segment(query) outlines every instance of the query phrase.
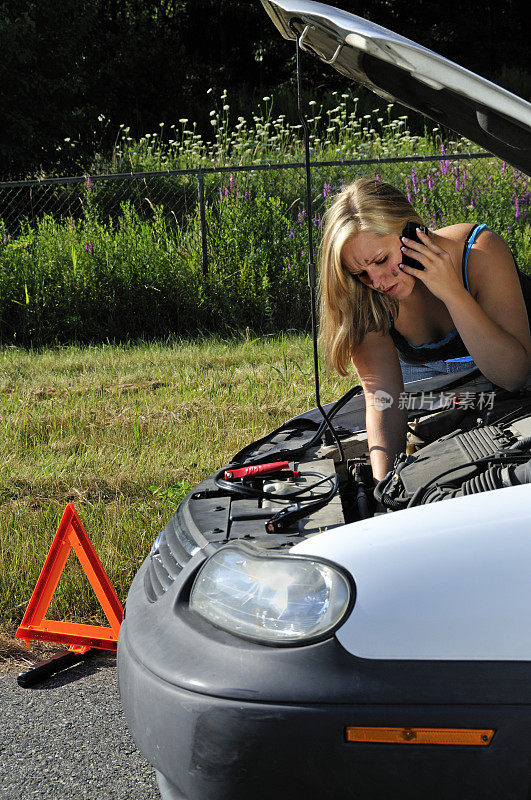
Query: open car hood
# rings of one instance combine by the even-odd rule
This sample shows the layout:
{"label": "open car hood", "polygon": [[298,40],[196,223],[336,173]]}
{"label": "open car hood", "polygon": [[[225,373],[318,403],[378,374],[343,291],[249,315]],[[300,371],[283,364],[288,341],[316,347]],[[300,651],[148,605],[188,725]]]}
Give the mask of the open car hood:
{"label": "open car hood", "polygon": [[531,174],[531,104],[508,91],[404,37],[355,15],[312,0],[262,0],[264,7],[284,38],[294,40],[295,36],[290,23],[302,37],[301,46],[344,75],[366,86],[378,95],[391,102],[396,101],[426,116],[468,138],[527,174]]}

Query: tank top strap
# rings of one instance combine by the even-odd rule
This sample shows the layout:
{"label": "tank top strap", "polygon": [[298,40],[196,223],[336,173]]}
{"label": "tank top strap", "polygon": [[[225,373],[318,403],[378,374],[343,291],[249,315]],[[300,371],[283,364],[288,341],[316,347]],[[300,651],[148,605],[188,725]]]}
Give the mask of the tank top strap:
{"label": "tank top strap", "polygon": [[482,223],[474,226],[469,233],[464,243],[462,259],[462,268],[463,284],[468,292],[470,293],[470,289],[468,281],[467,272],[468,260],[470,251],[478,236],[484,229],[488,228],[487,224]]}

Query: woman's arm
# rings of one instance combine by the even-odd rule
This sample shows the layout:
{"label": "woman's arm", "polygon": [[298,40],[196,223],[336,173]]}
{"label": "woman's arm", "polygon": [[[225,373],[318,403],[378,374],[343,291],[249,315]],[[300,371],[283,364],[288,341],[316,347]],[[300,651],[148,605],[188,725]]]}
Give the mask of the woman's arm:
{"label": "woman's arm", "polygon": [[366,424],[371,465],[375,480],[381,480],[393,466],[396,456],[405,449],[407,408],[400,408],[400,395],[404,388],[401,370],[395,347],[389,335],[374,332],[367,334],[352,354],[352,360],[360,379],[364,391],[366,408]]}
{"label": "woman's arm", "polygon": [[444,302],[465,345],[483,375],[497,385],[510,390],[516,390],[525,384],[531,367],[531,339],[527,314],[518,278],[511,253],[504,241],[494,233],[486,230],[470,253],[468,273],[469,284],[476,299],[463,288],[446,248],[444,238],[431,233],[429,237],[420,232],[421,245],[409,241],[405,252],[417,258],[426,268],[422,271],[405,267],[404,271],[423,281],[429,290]]}

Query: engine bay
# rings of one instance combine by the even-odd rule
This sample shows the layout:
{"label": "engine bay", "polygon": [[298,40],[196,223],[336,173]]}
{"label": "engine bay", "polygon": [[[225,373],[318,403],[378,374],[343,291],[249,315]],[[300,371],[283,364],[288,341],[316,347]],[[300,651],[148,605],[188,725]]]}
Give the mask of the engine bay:
{"label": "engine bay", "polygon": [[395,510],[500,488],[531,482],[531,416],[527,413],[520,417],[517,412],[514,421],[507,420],[485,425],[482,420],[469,430],[458,429],[419,449],[415,454],[407,455],[402,454],[388,478],[381,481],[375,490],[375,497],[386,509]]}
{"label": "engine bay", "polygon": [[[338,479],[338,493],[345,523],[387,512],[475,493],[531,482],[531,392],[529,388],[513,393],[499,389],[492,393],[492,404],[485,408],[473,402],[441,409],[432,413],[420,410],[409,414],[407,451],[400,454],[388,475],[375,486],[372,474],[365,431],[348,428],[348,418],[343,417],[335,429],[341,444],[341,455],[328,430],[316,428],[312,440],[300,443],[309,432],[303,428],[304,421],[312,428],[318,424],[314,421],[296,418],[272,434],[239,454],[249,461],[271,460],[278,456],[295,458],[302,449],[305,455],[304,469],[321,473],[326,459],[332,460]],[[327,514],[324,506],[319,513],[319,524],[327,517],[326,528],[337,524],[337,508]],[[299,533],[313,531],[316,527],[303,519]],[[295,489],[302,488],[292,475],[288,479]],[[289,502],[279,497],[273,505]],[[284,483],[284,493],[289,494],[288,483]],[[335,406],[329,414],[335,417]]]}
{"label": "engine bay", "polygon": [[479,409],[475,406],[445,408],[434,413],[413,410],[409,415],[407,451],[398,456],[392,470],[375,486],[371,470],[366,433],[357,423],[360,416],[338,413],[359,390],[353,390],[332,407],[328,417],[339,419],[334,425],[336,438],[340,441],[341,452],[323,423],[304,415],[295,418],[238,453],[226,467],[203,481],[186,497],[155,541],[150,556],[150,565],[145,577],[145,591],[149,600],[154,603],[166,590],[194,554],[210,545],[219,546],[240,539],[261,550],[283,550],[308,537],[345,524],[415,506],[531,482],[531,390],[527,388],[515,393],[498,390],[492,407]]}

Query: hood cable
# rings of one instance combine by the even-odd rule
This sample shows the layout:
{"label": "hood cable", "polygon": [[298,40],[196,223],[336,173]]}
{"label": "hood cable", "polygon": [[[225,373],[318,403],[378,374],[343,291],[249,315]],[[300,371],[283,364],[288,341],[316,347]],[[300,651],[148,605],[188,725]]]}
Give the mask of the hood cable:
{"label": "hood cable", "polygon": [[294,20],[290,20],[289,26],[296,37],[296,58],[297,96],[299,116],[304,132],[306,185],[306,208],[308,235],[308,284],[310,291],[313,351],[316,405],[333,437],[338,449],[341,463],[345,461],[344,453],[336,431],[325,411],[321,404],[320,397],[319,367],[317,341],[316,298],[316,267],[313,248],[311,175],[310,164],[310,137],[308,125],[302,108],[301,60],[300,58],[301,40],[306,30],[300,35],[294,25]]}

